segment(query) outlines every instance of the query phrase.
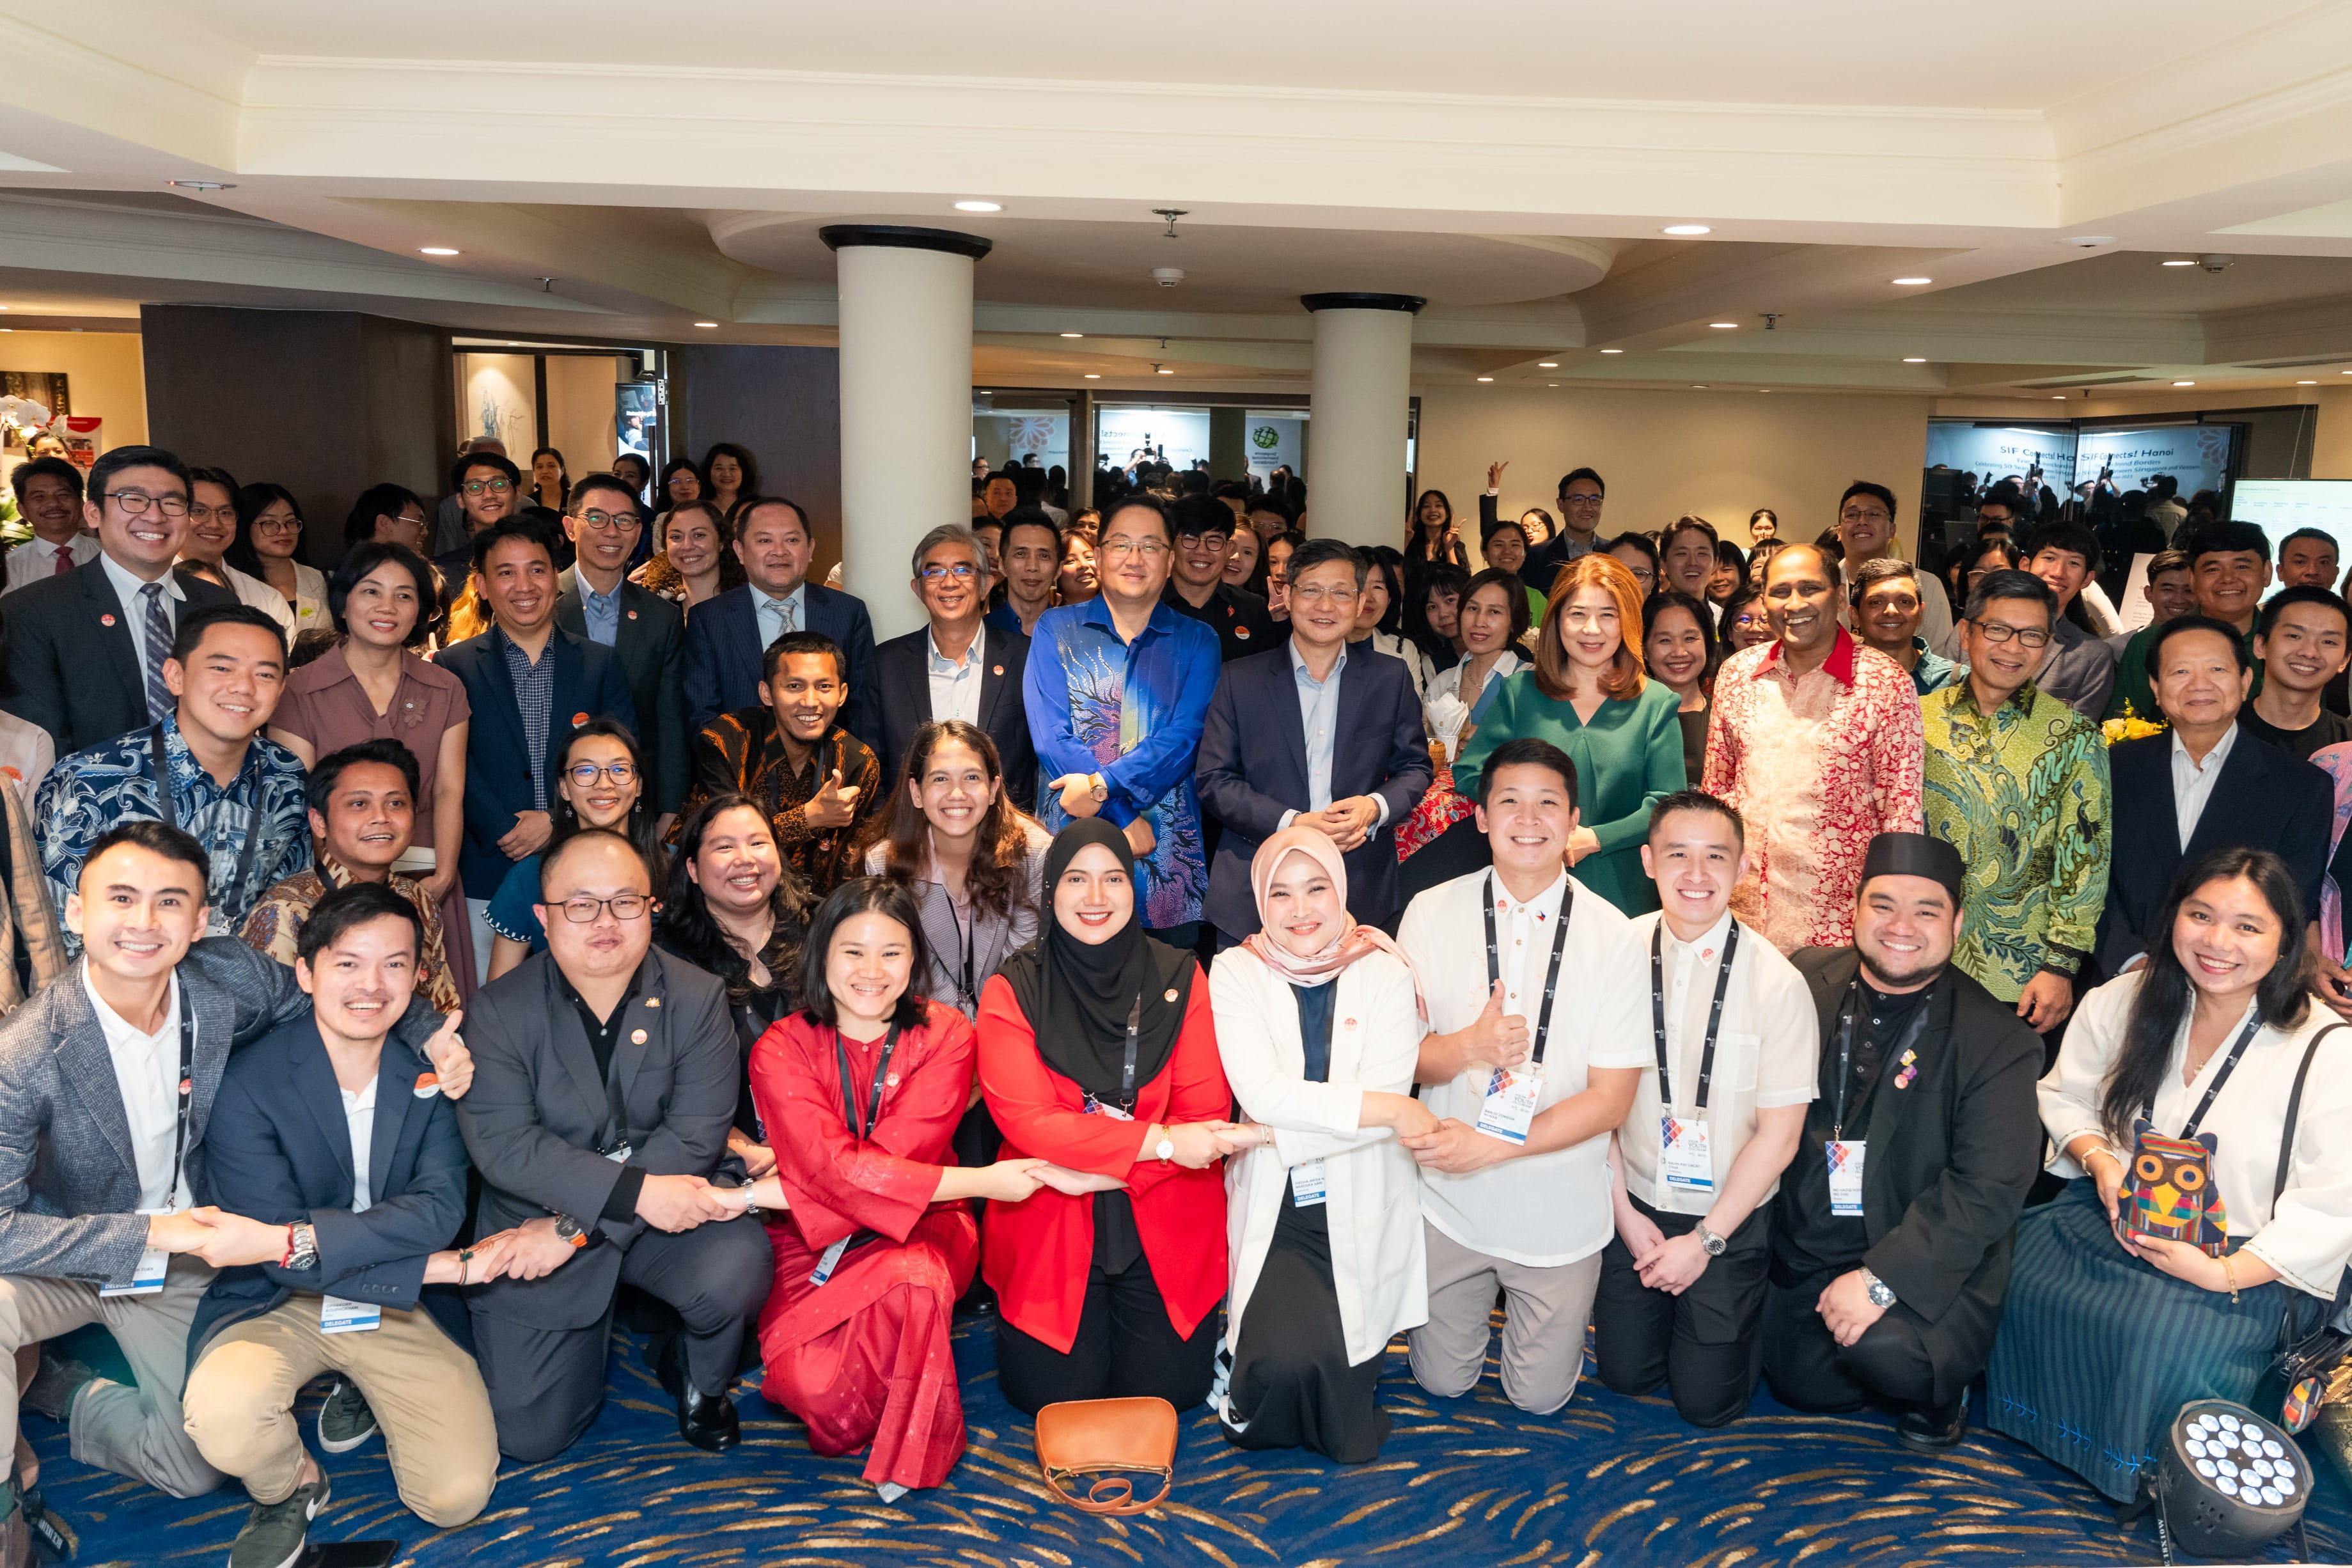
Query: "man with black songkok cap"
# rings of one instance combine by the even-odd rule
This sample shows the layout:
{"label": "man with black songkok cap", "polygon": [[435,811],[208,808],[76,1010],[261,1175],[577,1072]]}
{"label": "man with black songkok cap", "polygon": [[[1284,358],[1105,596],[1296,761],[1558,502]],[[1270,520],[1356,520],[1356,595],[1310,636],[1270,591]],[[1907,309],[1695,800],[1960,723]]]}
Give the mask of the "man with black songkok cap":
{"label": "man with black songkok cap", "polygon": [[1869,845],[1856,900],[1853,947],[1804,949],[1792,961],[1811,989],[1822,1032],[1819,1095],[1808,1111],[1801,1145],[1778,1194],[1770,1277],[1763,1311],[1764,1371],[1776,1398],[1801,1411],[1848,1411],[1875,1401],[1897,1412],[1896,1436],[1910,1447],[1933,1451],[1956,1445],[1966,1431],[1966,1390],[1989,1358],[2011,1273],[2014,1224],[2040,1163],[2042,1136],[2035,1101],[2042,1043],[2013,1010],[1949,963],[1962,921],[1963,860],[1951,845],[1920,833],[1880,833]]}

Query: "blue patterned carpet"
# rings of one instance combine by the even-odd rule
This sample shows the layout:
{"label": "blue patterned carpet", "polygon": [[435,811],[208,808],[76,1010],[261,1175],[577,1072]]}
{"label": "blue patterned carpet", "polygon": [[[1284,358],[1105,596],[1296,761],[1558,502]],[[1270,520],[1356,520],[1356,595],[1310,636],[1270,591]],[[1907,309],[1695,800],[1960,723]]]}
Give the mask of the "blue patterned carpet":
{"label": "blue patterned carpet", "polygon": [[[466,1528],[436,1534],[397,1504],[379,1441],[328,1461],[335,1500],[314,1540],[395,1537],[418,1568],[1340,1568],[1341,1564],[1673,1565],[1676,1568],[1776,1568],[1793,1563],[2101,1565],[2156,1561],[2152,1525],[2124,1537],[2093,1490],[2016,1444],[1978,1433],[1950,1456],[1929,1461],[1897,1447],[1885,1417],[1801,1417],[1759,1395],[1748,1418],[1712,1435],[1684,1426],[1664,1398],[1623,1399],[1588,1377],[1565,1413],[1530,1419],[1503,1401],[1492,1372],[1471,1397],[1447,1403],[1421,1394],[1393,1348],[1381,1394],[1396,1426],[1378,1463],[1349,1470],[1307,1456],[1242,1455],[1226,1446],[1204,1410],[1187,1418],[1173,1501],[1151,1516],[1100,1521],[1052,1502],[1035,1479],[1028,1426],[997,1396],[988,1326],[965,1321],[957,1336],[971,1448],[947,1487],[885,1506],[858,1479],[861,1461],[813,1457],[797,1425],[747,1391],[739,1395],[746,1441],[730,1456],[707,1458],[677,1441],[673,1411],[632,1353],[614,1357],[612,1400],[587,1438],[559,1461],[506,1472],[487,1512]],[[222,1563],[246,1510],[240,1493],[180,1503],[67,1459],[61,1428],[28,1415],[51,1502],[81,1530],[80,1564]],[[2352,1504],[2334,1476],[2324,1479],[2311,1519],[2315,1560],[2352,1561]]]}

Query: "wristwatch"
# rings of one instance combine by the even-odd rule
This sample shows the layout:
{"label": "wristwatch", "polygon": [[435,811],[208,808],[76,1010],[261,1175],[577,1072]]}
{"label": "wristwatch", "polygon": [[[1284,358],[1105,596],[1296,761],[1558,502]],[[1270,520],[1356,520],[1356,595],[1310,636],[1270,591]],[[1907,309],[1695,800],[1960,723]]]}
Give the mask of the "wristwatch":
{"label": "wristwatch", "polygon": [[1169,1129],[1163,1125],[1160,1130],[1160,1135],[1154,1148],[1154,1156],[1163,1163],[1171,1162],[1176,1151]]}
{"label": "wristwatch", "polygon": [[1723,1256],[1727,1247],[1727,1242],[1726,1238],[1711,1231],[1702,1220],[1696,1224],[1693,1232],[1706,1254],[1711,1258]]}
{"label": "wristwatch", "polygon": [[314,1268],[319,1261],[314,1227],[309,1223],[298,1223],[289,1226],[289,1245],[287,1254],[281,1260],[281,1267],[298,1271]]}
{"label": "wristwatch", "polygon": [[1089,776],[1089,795],[1097,805],[1107,802],[1109,791],[1108,785],[1100,773],[1097,772]]}
{"label": "wristwatch", "polygon": [[564,1241],[575,1248],[583,1248],[587,1245],[588,1234],[586,1228],[571,1216],[560,1214],[555,1215],[554,1233],[558,1238]]}
{"label": "wristwatch", "polygon": [[1860,1269],[1871,1303],[1883,1310],[1891,1308],[1896,1304],[1897,1299],[1894,1290],[1865,1266]]}

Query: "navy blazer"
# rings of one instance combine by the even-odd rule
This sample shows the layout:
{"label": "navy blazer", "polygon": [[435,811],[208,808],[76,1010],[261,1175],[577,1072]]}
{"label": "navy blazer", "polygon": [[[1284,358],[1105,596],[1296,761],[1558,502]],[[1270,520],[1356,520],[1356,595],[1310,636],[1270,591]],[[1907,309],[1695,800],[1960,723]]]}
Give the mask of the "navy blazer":
{"label": "navy blazer", "polygon": [[[467,897],[484,900],[494,897],[512,864],[497,842],[513,828],[521,812],[536,809],[521,721],[511,676],[490,632],[446,647],[436,661],[464,683],[471,710],[465,796],[465,834],[459,860]],[[636,731],[637,716],[625,666],[614,651],[555,626],[543,657],[556,659],[545,769],[549,805],[555,802],[565,736],[586,718],[613,718]]]}
{"label": "navy blazer", "polygon": [[2113,831],[2107,895],[2098,929],[2098,963],[2108,976],[2149,948],[2157,919],[2182,867],[2216,848],[2241,847],[2266,850],[2282,858],[2300,891],[2305,920],[2315,920],[2329,849],[2334,805],[2333,782],[2325,771],[2240,729],[2185,852],[2180,846],[2171,773],[2172,734],[2167,733],[2122,742],[2109,748]]}
{"label": "navy blazer", "polygon": [[219,1272],[197,1307],[188,1340],[191,1367],[211,1337],[230,1325],[273,1310],[299,1289],[402,1310],[422,1304],[457,1345],[472,1348],[466,1308],[457,1288],[423,1286],[428,1255],[451,1246],[466,1215],[468,1162],[454,1108],[444,1095],[417,1098],[414,1086],[432,1067],[419,1050],[387,1037],[380,1056],[368,1172],[370,1207],[352,1214],[356,1174],[349,1126],[333,1066],[313,1018],[306,1015],[231,1057],[205,1132],[215,1199],[225,1209],[272,1226],[305,1222],[314,1226],[320,1261],[299,1272],[272,1264],[232,1267]]}
{"label": "navy blazer", "polygon": [[[685,692],[689,736],[698,733],[722,712],[766,707],[758,695],[765,652],[750,584],[740,584],[703,602],[688,619],[685,647]],[[808,582],[805,587],[805,630],[822,633],[841,646],[846,658],[848,695],[840,718],[844,727],[879,753],[883,744],[877,680],[876,646],[866,605],[856,596]]]}
{"label": "navy blazer", "polygon": [[[1280,828],[1283,814],[1310,808],[1305,731],[1287,639],[1279,647],[1225,664],[1207,714],[1196,766],[1196,783],[1204,809],[1223,822],[1203,911],[1222,933],[1239,940],[1261,926],[1250,879],[1251,861],[1260,845]],[[1330,788],[1333,800],[1374,794],[1388,803],[1387,821],[1342,858],[1349,878],[1349,911],[1361,923],[1382,924],[1396,911],[1396,831],[1433,784],[1433,768],[1409,671],[1401,660],[1361,645],[1349,649],[1339,682]]]}
{"label": "navy blazer", "polygon": [[[1026,636],[991,626],[985,628],[979,724],[996,745],[1006,796],[1023,812],[1033,811],[1038,769],[1027,719],[1023,682],[1031,643]],[[889,789],[898,789],[908,748],[920,726],[931,719],[927,627],[885,642],[877,650],[882,739],[877,753]]]}
{"label": "navy blazer", "polygon": [[[12,690],[0,698],[0,708],[47,731],[58,758],[133,730],[146,729],[151,721],[134,637],[143,637],[143,624],[121,605],[100,556],[60,575],[38,579],[0,599],[0,622],[4,622]],[[239,603],[234,594],[182,570],[173,575],[184,596],[177,614]]]}
{"label": "navy blazer", "polygon": [[[678,811],[689,780],[688,734],[685,728],[683,693],[684,614],[677,605],[625,578],[619,592],[620,619],[614,650],[625,670],[638,720],[636,732],[646,757],[648,798],[656,815]],[[560,574],[556,621],[562,629],[586,640],[586,622],[575,567]]]}

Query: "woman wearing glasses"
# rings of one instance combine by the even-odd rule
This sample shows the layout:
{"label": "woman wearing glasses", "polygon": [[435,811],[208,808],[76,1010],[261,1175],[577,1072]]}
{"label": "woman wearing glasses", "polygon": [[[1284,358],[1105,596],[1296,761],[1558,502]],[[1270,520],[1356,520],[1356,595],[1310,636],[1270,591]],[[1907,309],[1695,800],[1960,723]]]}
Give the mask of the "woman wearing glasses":
{"label": "woman wearing glasses", "polygon": [[327,583],[323,573],[295,559],[305,526],[293,495],[282,486],[265,482],[245,486],[236,496],[238,535],[224,554],[228,564],[262,580],[280,594],[294,611],[296,632],[330,624],[327,613]]}
{"label": "woman wearing glasses", "polygon": [[545,947],[544,930],[533,909],[541,901],[540,869],[543,858],[584,827],[606,828],[626,835],[646,857],[649,870],[659,863],[652,849],[653,815],[644,798],[643,758],[637,741],[627,727],[609,719],[593,719],[574,729],[566,743],[549,843],[541,851],[515,862],[488,906],[488,921],[493,934],[488,977],[493,981]]}

